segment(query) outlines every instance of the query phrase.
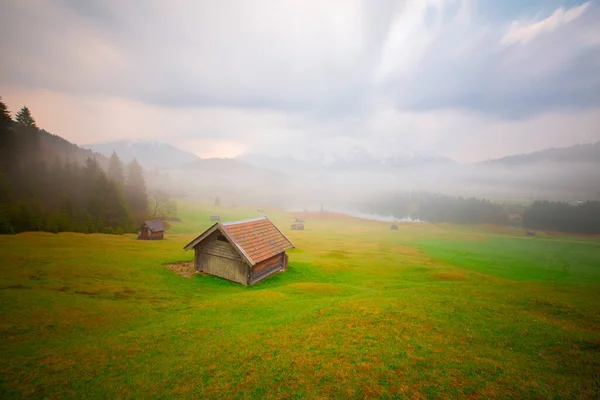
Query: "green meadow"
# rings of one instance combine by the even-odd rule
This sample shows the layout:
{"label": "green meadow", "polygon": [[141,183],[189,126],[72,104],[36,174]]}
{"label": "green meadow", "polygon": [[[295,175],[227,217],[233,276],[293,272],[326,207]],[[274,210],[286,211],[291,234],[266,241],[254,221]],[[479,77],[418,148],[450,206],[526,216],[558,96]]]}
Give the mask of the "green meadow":
{"label": "green meadow", "polygon": [[212,276],[183,277],[166,268],[165,264],[192,260],[194,254],[181,248],[210,225],[209,216],[217,213],[225,220],[257,217],[256,209],[203,207],[183,202],[180,206],[181,222],[173,222],[164,241],[137,241],[135,236],[31,233],[0,237],[0,398],[324,398],[593,398],[600,394],[600,238],[545,235],[530,238],[520,229],[423,224],[401,224],[398,231],[389,231],[389,224],[324,213],[306,213],[306,231],[290,231],[294,215],[273,209],[266,212],[298,248],[289,251],[289,270],[247,288]]}

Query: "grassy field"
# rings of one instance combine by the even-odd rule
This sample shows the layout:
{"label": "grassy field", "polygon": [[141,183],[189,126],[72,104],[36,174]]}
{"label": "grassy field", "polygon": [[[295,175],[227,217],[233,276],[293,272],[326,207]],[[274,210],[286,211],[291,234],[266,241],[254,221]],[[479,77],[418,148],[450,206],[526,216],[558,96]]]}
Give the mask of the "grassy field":
{"label": "grassy field", "polygon": [[289,270],[248,288],[213,277],[197,276],[190,279],[172,273],[163,264],[192,259],[193,254],[181,248],[210,224],[208,216],[219,213],[225,220],[258,216],[255,209],[211,209],[182,203],[180,212],[183,222],[173,224],[164,241],[142,242],[131,236],[32,233],[0,237],[0,398],[97,398],[182,397],[235,398],[594,398],[600,391],[600,239],[542,235],[530,239],[517,229],[423,224],[401,224],[398,231],[390,231],[388,224],[333,215],[306,214],[306,231],[290,231],[291,215],[275,210],[266,211],[298,247],[290,252]]}

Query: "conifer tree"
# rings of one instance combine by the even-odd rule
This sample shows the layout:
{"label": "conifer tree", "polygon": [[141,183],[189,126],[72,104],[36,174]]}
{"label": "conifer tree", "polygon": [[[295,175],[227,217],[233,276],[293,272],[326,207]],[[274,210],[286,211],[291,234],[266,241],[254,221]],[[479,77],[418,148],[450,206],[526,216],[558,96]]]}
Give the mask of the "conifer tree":
{"label": "conifer tree", "polygon": [[32,116],[30,110],[25,106],[24,105],[16,115],[16,122],[26,127],[38,129],[38,128],[35,121]]}
{"label": "conifer tree", "polygon": [[41,154],[38,127],[28,108],[24,105],[16,115],[15,144],[14,149],[21,168],[29,169],[28,178],[35,178],[41,175],[35,170],[40,167],[38,164],[41,159]]}
{"label": "conifer tree", "polygon": [[114,150],[109,161],[108,172],[108,176],[112,181],[116,183],[121,187],[123,187],[125,183],[125,178],[124,167],[123,163]]}
{"label": "conifer tree", "polygon": [[136,159],[134,158],[127,166],[124,191],[133,217],[137,219],[138,221],[146,217],[148,208],[148,199],[143,169]]}
{"label": "conifer tree", "polygon": [[0,171],[5,171],[9,168],[14,156],[14,148],[13,150],[14,143],[12,131],[13,120],[12,119],[9,111],[0,97]]}
{"label": "conifer tree", "polygon": [[1,96],[0,98],[0,134],[4,134],[11,126],[13,122],[12,118],[8,109],[4,102],[3,102]]}

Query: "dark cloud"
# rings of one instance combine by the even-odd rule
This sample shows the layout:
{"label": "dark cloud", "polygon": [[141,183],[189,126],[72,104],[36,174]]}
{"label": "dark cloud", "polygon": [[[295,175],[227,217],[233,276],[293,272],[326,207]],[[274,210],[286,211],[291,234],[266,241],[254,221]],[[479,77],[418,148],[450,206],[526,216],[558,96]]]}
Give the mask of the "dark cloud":
{"label": "dark cloud", "polygon": [[568,25],[549,32],[542,32],[530,42],[505,46],[500,43],[505,31],[499,29],[490,30],[475,23],[474,28],[451,25],[432,43],[421,60],[410,73],[386,82],[385,92],[394,97],[398,107],[403,109],[424,110],[451,108],[462,108],[499,116],[505,118],[521,118],[555,109],[571,109],[592,108],[600,106],[600,77],[597,73],[600,66],[600,43],[589,43],[589,35],[600,35],[600,30],[594,28],[600,17],[600,6],[586,10],[586,15]]}
{"label": "dark cloud", "polygon": [[[345,13],[314,4],[293,11],[261,2],[251,3],[224,2],[218,6],[211,2],[181,3],[179,7],[166,8],[159,2],[149,2],[142,8],[117,1],[61,0],[59,8],[50,2],[40,1],[40,8],[12,2],[0,19],[8,33],[0,42],[12,56],[2,62],[1,83],[77,93],[91,93],[120,96],[170,107],[215,106],[300,110],[321,115],[360,112],[376,92],[372,84],[372,76],[388,53],[425,41],[417,50],[413,66],[398,77],[393,68],[403,69],[407,60],[401,58],[383,80],[382,92],[394,95],[398,107],[419,110],[459,107],[504,116],[524,116],[555,107],[590,107],[600,105],[600,94],[596,70],[600,46],[581,47],[576,41],[580,31],[599,20],[598,7],[594,5],[578,21],[525,45],[502,46],[500,42],[508,23],[489,26],[476,15],[476,8],[466,21],[456,21],[462,11],[459,3],[449,2],[442,7],[389,1],[346,3]],[[561,65],[553,70],[534,75],[522,72],[533,62],[541,64],[547,60]],[[396,25],[415,22],[407,36],[386,50],[386,43],[394,39]],[[564,58],[558,62],[552,56],[558,52]],[[37,29],[22,29],[25,24]]]}

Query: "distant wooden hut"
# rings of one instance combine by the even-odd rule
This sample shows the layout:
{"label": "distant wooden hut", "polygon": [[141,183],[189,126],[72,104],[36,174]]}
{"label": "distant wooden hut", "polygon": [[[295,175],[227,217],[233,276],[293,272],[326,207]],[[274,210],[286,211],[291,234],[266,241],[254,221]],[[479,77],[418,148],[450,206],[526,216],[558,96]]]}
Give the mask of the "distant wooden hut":
{"label": "distant wooden hut", "polygon": [[215,216],[210,216],[210,221],[220,221],[220,216],[218,215],[213,215]]}
{"label": "distant wooden hut", "polygon": [[259,209],[255,210],[259,213],[265,213],[264,209],[257,208]]}
{"label": "distant wooden hut", "polygon": [[162,240],[164,237],[165,225],[162,221],[158,220],[150,220],[143,223],[138,230],[138,240]]}
{"label": "distant wooden hut", "polygon": [[196,270],[246,285],[251,285],[277,272],[287,270],[288,260],[286,250],[296,247],[266,216],[254,219],[224,223],[218,222],[185,246],[184,251],[194,249],[195,253],[194,265]]}
{"label": "distant wooden hut", "polygon": [[392,225],[391,225],[390,229],[393,230],[398,230],[398,226],[394,224]]}
{"label": "distant wooden hut", "polygon": [[302,223],[297,223],[292,225],[291,224],[291,229],[294,230],[304,230],[304,224]]}
{"label": "distant wooden hut", "polygon": [[527,236],[532,236],[530,237],[536,236],[536,232],[535,231],[531,231],[531,230],[527,232]]}

